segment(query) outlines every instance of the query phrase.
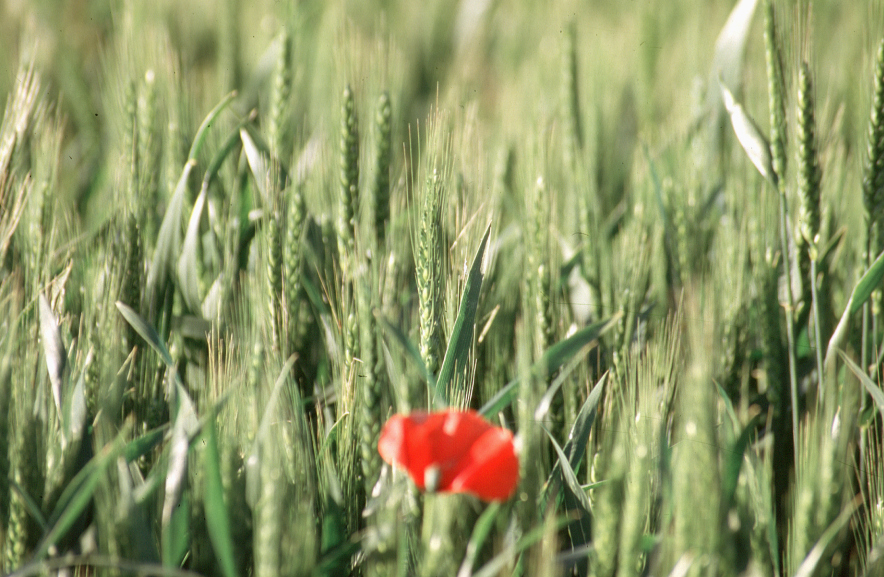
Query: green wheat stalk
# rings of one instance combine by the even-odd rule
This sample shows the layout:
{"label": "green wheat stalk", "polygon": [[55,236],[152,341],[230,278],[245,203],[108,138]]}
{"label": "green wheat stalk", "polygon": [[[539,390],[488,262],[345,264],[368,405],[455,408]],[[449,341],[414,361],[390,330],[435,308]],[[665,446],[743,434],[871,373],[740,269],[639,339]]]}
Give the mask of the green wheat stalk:
{"label": "green wheat stalk", "polygon": [[795,313],[791,271],[792,253],[789,249],[787,222],[788,209],[786,187],[786,149],[787,145],[785,111],[785,85],[782,61],[781,41],[778,32],[772,0],[767,0],[765,4],[765,54],[768,84],[770,123],[770,142],[771,166],[773,173],[773,181],[779,194],[780,238],[783,270],[787,280],[786,301],[786,338],[788,346],[786,354],[788,360],[792,410],[792,431],[794,447],[798,447],[798,392],[794,328]]}
{"label": "green wheat stalk", "polygon": [[359,203],[358,189],[359,173],[359,145],[358,122],[356,113],[355,96],[349,84],[343,91],[343,96],[340,138],[340,168],[339,211],[337,232],[338,238],[338,249],[343,271],[346,277],[348,273],[348,259],[352,257],[354,246]]}
{"label": "green wheat stalk", "polygon": [[822,334],[828,334],[821,325],[820,307],[818,291],[817,262],[819,257],[820,209],[820,188],[821,176],[815,126],[813,89],[809,68],[805,62],[799,67],[797,105],[797,138],[798,194],[800,201],[798,215],[798,222],[795,240],[802,286],[802,300],[805,307],[813,305],[815,329],[814,336],[819,374],[822,375]]}
{"label": "green wheat stalk", "polygon": [[701,320],[687,327],[690,350],[690,358],[685,367],[684,382],[676,391],[677,423],[673,432],[673,458],[672,467],[674,531],[672,546],[676,559],[688,551],[694,558],[691,574],[699,575],[706,571],[727,571],[718,553],[722,544],[720,500],[719,440],[717,432],[716,411],[717,396],[710,366],[711,357],[703,352],[715,332],[714,323],[710,323],[699,302],[688,299],[685,318]]}
{"label": "green wheat stalk", "polygon": [[782,51],[782,41],[779,35],[774,7],[773,0],[765,0],[764,7],[764,35],[768,88],[771,140],[770,138],[771,163],[778,182],[782,182],[786,175],[787,163],[787,142],[785,94],[786,89],[785,84]]}
{"label": "green wheat stalk", "polygon": [[280,48],[275,63],[270,85],[270,100],[267,131],[269,148],[272,156],[280,160],[288,157],[282,145],[286,139],[286,127],[291,89],[291,71],[292,51],[290,34],[288,26],[284,26],[278,38]]}
{"label": "green wheat stalk", "polygon": [[301,348],[306,322],[305,303],[302,297],[303,251],[303,232],[307,218],[303,187],[300,183],[289,186],[286,203],[287,211],[285,222],[285,235],[282,258],[283,270],[283,285],[288,347],[288,354]]}
{"label": "green wheat stalk", "polygon": [[39,506],[44,488],[44,472],[40,455],[44,452],[41,423],[31,409],[34,405],[33,393],[28,393],[21,387],[15,387],[12,400],[14,419],[10,428],[14,433],[11,439],[10,464],[10,480],[15,484],[10,489],[8,507],[8,520],[6,524],[6,535],[3,554],[6,568],[10,571],[20,566],[35,548],[42,534],[42,530],[37,521],[31,513],[26,500],[36,501]]}
{"label": "green wheat stalk", "polygon": [[442,348],[442,308],[444,289],[444,270],[443,259],[444,251],[442,233],[442,211],[444,186],[442,180],[442,175],[435,167],[429,176],[423,190],[415,265],[416,281],[419,301],[420,353],[428,371],[434,375],[438,372],[441,360]]}
{"label": "green wheat stalk", "polygon": [[[864,266],[869,267],[884,247],[884,38],[879,44],[876,56],[873,89],[872,104],[869,123],[866,166],[862,183],[864,217],[866,238],[864,242]],[[865,367],[869,365],[869,348],[875,344],[867,342],[870,329],[873,336],[882,312],[882,293],[880,288],[873,293],[871,308],[867,303],[863,308],[861,366]]]}
{"label": "green wheat stalk", "polygon": [[578,81],[578,66],[576,44],[576,24],[572,20],[566,27],[565,42],[562,59],[562,107],[564,114],[565,137],[564,148],[565,166],[572,174],[576,171],[577,161],[582,153],[583,143],[583,133],[580,108],[580,99]]}
{"label": "green wheat stalk", "polygon": [[534,189],[534,194],[528,197],[529,224],[526,255],[527,259],[526,267],[528,282],[529,306],[526,312],[533,317],[534,334],[533,338],[535,359],[552,344],[552,322],[550,306],[550,275],[546,259],[549,252],[549,239],[550,197],[546,189],[545,181],[542,176],[537,179]]}
{"label": "green wheat stalk", "polygon": [[375,148],[375,169],[371,195],[374,217],[374,227],[377,245],[382,246],[384,242],[390,214],[390,181],[392,138],[392,109],[389,93],[384,91],[379,98],[375,118],[375,131],[376,135]]}
{"label": "green wheat stalk", "polygon": [[360,450],[362,474],[365,485],[365,494],[370,496],[374,486],[377,482],[382,464],[377,449],[383,415],[381,382],[376,372],[377,364],[376,357],[378,349],[378,330],[373,308],[373,298],[370,281],[372,277],[367,273],[368,278],[363,277],[362,282],[357,283],[357,306],[358,310],[360,358],[359,375],[359,390],[361,394],[360,404],[361,408]]}
{"label": "green wheat stalk", "polygon": [[136,119],[137,125],[137,138],[136,142],[137,152],[136,158],[132,168],[137,171],[137,196],[133,199],[139,215],[143,215],[139,224],[143,227],[147,226],[149,230],[154,230],[156,224],[148,217],[155,214],[155,207],[158,196],[158,178],[160,162],[160,140],[158,136],[157,117],[157,91],[154,70],[147,70],[140,88],[137,105]]}
{"label": "green wheat stalk", "polygon": [[279,351],[282,341],[282,301],[283,261],[281,235],[278,209],[274,206],[270,208],[265,226],[266,259],[267,299],[267,309],[270,325],[271,343],[273,350]]}

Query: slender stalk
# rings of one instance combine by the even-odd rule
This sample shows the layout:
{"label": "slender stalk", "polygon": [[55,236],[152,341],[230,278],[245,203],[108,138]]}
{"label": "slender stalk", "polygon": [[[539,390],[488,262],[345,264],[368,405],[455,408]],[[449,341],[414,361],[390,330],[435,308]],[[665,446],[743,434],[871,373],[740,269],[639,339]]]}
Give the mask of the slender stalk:
{"label": "slender stalk", "polygon": [[787,218],[788,210],[785,184],[786,158],[785,104],[784,99],[785,88],[783,72],[781,43],[778,33],[772,1],[768,0],[765,4],[765,50],[768,80],[771,141],[770,148],[772,160],[773,181],[779,194],[779,228],[782,260],[786,282],[786,330],[792,413],[793,440],[795,455],[799,449],[798,411],[797,392],[798,386],[795,353],[794,318],[795,313],[794,298],[792,292],[791,257],[788,240]]}

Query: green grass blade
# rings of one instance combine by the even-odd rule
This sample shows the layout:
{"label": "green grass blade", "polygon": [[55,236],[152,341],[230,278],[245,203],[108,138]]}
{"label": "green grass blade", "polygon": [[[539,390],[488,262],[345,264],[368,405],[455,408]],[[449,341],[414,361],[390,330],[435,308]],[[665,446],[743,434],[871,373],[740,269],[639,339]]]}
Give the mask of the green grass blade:
{"label": "green grass blade", "polygon": [[483,236],[473,261],[463,293],[458,313],[435,387],[437,397],[441,395],[445,398],[463,398],[463,394],[448,390],[456,368],[462,372],[467,365],[467,359],[471,348],[480,291],[484,277],[483,262],[486,248],[491,230],[490,223]]}
{"label": "green grass blade", "polygon": [[136,312],[128,306],[118,300],[115,304],[125,319],[133,328],[160,356],[166,366],[171,369],[175,367],[170,353],[167,348],[160,338],[155,328]]}
{"label": "green grass blade", "polygon": [[192,401],[180,382],[175,382],[171,413],[173,423],[170,443],[169,460],[165,482],[165,491],[161,516],[161,546],[163,563],[167,566],[177,566],[183,557],[189,542],[189,508],[187,504],[187,477],[188,455],[191,445],[191,440],[198,430],[199,424]]}
{"label": "green grass blade", "polygon": [[39,304],[39,324],[40,334],[43,346],[45,360],[47,367],[52,388],[52,393],[60,418],[62,415],[62,392],[64,388],[64,374],[67,363],[67,357],[58,323],[55,316],[45,295],[41,293],[38,300]]}
{"label": "green grass blade", "polygon": [[795,574],[795,577],[811,577],[817,573],[817,568],[822,560],[824,555],[830,544],[834,541],[853,516],[857,508],[861,501],[862,497],[858,497],[842,510],[838,516],[823,533],[801,564]]}
{"label": "green grass blade", "polygon": [[[177,267],[178,280],[182,296],[191,312],[199,314],[202,310],[202,300],[198,272],[198,255],[199,227],[208,192],[209,186],[216,177],[223,163],[239,142],[239,132],[237,130],[230,134],[210,163],[203,178],[200,193],[195,202],[190,217]],[[249,121],[245,120],[240,123],[239,129]]]}
{"label": "green grass blade", "polygon": [[263,154],[260,151],[249,133],[244,128],[240,130],[240,137],[243,143],[243,149],[258,190],[262,201],[266,204],[270,198],[267,186],[270,181],[269,170]]}
{"label": "green grass blade", "polygon": [[769,180],[775,185],[777,176],[773,170],[772,163],[772,156],[769,143],[754,120],[732,94],[728,87],[721,83],[720,88],[725,106],[729,114],[735,135],[752,163],[763,177]]}
{"label": "green grass blade", "polygon": [[[486,563],[479,571],[473,574],[473,577],[491,577],[499,574],[506,564],[510,562],[515,556],[520,554],[528,548],[542,539],[546,530],[544,526],[540,525],[527,532],[518,540],[516,544],[508,547]],[[567,516],[562,516],[555,519],[555,530],[560,530],[566,526],[572,520]]]}
{"label": "green grass blade", "polygon": [[267,402],[254,440],[245,464],[246,484],[246,502],[253,508],[257,506],[260,497],[261,489],[260,475],[261,467],[261,445],[269,434],[276,413],[276,409],[282,389],[295,362],[296,358],[293,354],[287,361],[280,372]]}
{"label": "green grass blade", "polygon": [[63,401],[63,424],[64,438],[69,442],[75,442],[81,439],[86,426],[87,411],[85,391],[85,372],[80,375],[76,383],[64,396]]}
{"label": "green grass blade", "polygon": [[220,469],[220,459],[217,442],[214,418],[204,424],[202,430],[202,436],[205,442],[203,450],[203,464],[206,481],[204,503],[206,523],[210,539],[220,567],[225,577],[235,577],[237,573],[233,554],[234,546],[230,526],[228,508],[225,502]]}
{"label": "green grass blade", "polygon": [[556,468],[560,471],[566,487],[571,494],[581,506],[586,513],[592,509],[587,496],[583,490],[577,478],[569,458],[551,433],[545,427],[544,429],[558,457]]}
{"label": "green grass blade", "polygon": [[731,449],[726,452],[723,474],[722,502],[725,510],[730,510],[733,503],[746,450],[751,444],[756,435],[758,426],[764,422],[764,414],[757,414],[745,427]]}
{"label": "green grass blade", "polygon": [[188,155],[188,161],[195,161],[201,150],[206,138],[209,129],[216,118],[232,101],[237,95],[236,90],[226,95],[224,99],[215,106],[209,113],[203,121],[198,129]]}
{"label": "green grass blade", "polygon": [[[598,338],[614,327],[622,316],[623,312],[618,312],[608,319],[593,324],[578,331],[570,337],[557,343],[545,351],[540,360],[532,366],[531,373],[537,378],[545,378],[557,370],[585,346]],[[494,414],[508,407],[515,399],[518,393],[519,379],[515,379],[506,385],[483,406],[479,412],[486,417]]]}
{"label": "green grass blade", "polygon": [[540,422],[545,420],[548,415],[554,399],[561,387],[571,374],[583,360],[583,354],[589,350],[577,355],[568,362],[564,368],[560,370],[540,400],[534,413],[534,420]]}
{"label": "green grass blade", "polygon": [[172,264],[180,253],[181,239],[181,230],[180,226],[186,198],[190,173],[196,164],[196,160],[189,160],[185,165],[168,205],[161,224],[151,265],[148,275],[146,291],[152,308],[156,306],[160,290],[165,284],[172,271]]}
{"label": "green grass blade", "polygon": [[9,486],[10,492],[14,491],[16,493],[23,499],[28,512],[36,521],[42,530],[45,531],[47,527],[47,521],[43,514],[40,504],[17,482],[13,479],[9,479]]}
{"label": "green grass blade", "polygon": [[204,187],[195,201],[189,221],[177,268],[179,287],[185,303],[192,313],[199,313],[201,309],[200,285],[198,271],[198,249],[197,245],[200,221],[208,190]]}
{"label": "green grass blade", "polygon": [[[435,378],[429,371],[421,356],[418,348],[400,328],[390,322],[378,313],[377,319],[380,323],[394,338],[403,348],[407,355],[416,365],[422,377],[426,380],[428,389],[428,398],[432,398],[433,392],[438,390],[435,384]],[[436,404],[445,404],[447,401],[443,394],[436,399]]]}
{"label": "green grass blade", "polygon": [[882,252],[857,283],[852,291],[844,312],[838,324],[829,341],[824,363],[825,367],[830,367],[836,351],[846,337],[851,317],[862,308],[875,289],[880,288],[881,282],[884,277],[884,252]]}
{"label": "green grass blade", "polygon": [[882,252],[860,279],[852,292],[847,310],[852,315],[859,311],[871,295],[873,291],[881,287],[881,283],[884,278],[884,252]]}
{"label": "green grass blade", "polygon": [[125,438],[132,427],[128,422],[119,433],[112,443],[108,444],[84,466],[61,495],[55,510],[46,523],[49,528],[37,548],[34,557],[39,560],[45,557],[52,545],[58,542],[75,523],[79,517],[87,508],[106,470],[126,449]]}
{"label": "green grass blade", "polygon": [[159,444],[168,429],[168,425],[163,425],[144,434],[128,443],[124,449],[123,455],[127,463],[131,463],[146,454]]}
{"label": "green grass blade", "polygon": [[467,545],[466,554],[458,572],[457,577],[470,577],[472,574],[472,569],[484,544],[494,525],[500,512],[501,504],[498,502],[494,502],[487,507],[474,526],[470,539]]}
{"label": "green grass blade", "polygon": [[868,392],[872,398],[882,415],[884,415],[884,392],[868,375],[864,370],[860,367],[846,354],[839,349],[839,354],[844,362],[854,373]]}
{"label": "green grass blade", "polygon": [[600,400],[604,385],[607,381],[608,373],[605,373],[595,385],[585,401],[569,433],[569,437],[563,449],[571,466],[576,468],[586,451],[590,430],[594,421],[598,404]]}
{"label": "green grass blade", "polygon": [[[734,86],[741,80],[742,68],[742,63],[746,40],[758,0],[741,0],[734,7],[716,39],[709,81],[710,88],[721,77],[727,85]],[[713,87],[709,89],[708,104],[718,107],[721,101]]]}

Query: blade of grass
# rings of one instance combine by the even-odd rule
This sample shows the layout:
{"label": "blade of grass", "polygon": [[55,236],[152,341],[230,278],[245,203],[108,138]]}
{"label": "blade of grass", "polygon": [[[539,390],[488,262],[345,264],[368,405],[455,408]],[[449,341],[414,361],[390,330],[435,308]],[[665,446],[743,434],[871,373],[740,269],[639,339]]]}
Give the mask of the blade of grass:
{"label": "blade of grass", "polygon": [[[514,545],[510,545],[490,560],[477,572],[473,574],[473,577],[491,577],[500,573],[506,564],[512,560],[515,556],[520,554],[528,548],[542,539],[546,529],[542,524],[523,535]],[[567,516],[560,516],[555,521],[555,530],[560,530],[566,526],[572,520]]]}
{"label": "blade of grass", "polygon": [[[177,267],[178,280],[182,296],[189,309],[195,313],[202,311],[197,261],[198,255],[199,226],[209,187],[220,169],[223,163],[239,142],[239,131],[235,130],[228,137],[209,165],[203,178],[200,194],[194,204],[189,221]],[[238,129],[245,125],[250,120],[246,119],[240,123]]]}
{"label": "blade of grass", "polygon": [[846,354],[842,350],[838,350],[838,352],[844,362],[854,373],[868,392],[877,406],[883,417],[884,415],[884,392],[868,375],[864,370],[860,367]]}
{"label": "blade of grass", "polygon": [[484,277],[483,262],[486,248],[492,227],[489,222],[473,261],[462,296],[459,310],[439,374],[435,384],[436,396],[444,399],[455,398],[464,398],[463,391],[457,392],[448,390],[456,368],[462,373],[467,365],[467,359],[471,346],[480,291]]}
{"label": "blade of grass", "polygon": [[180,563],[189,541],[189,513],[186,506],[187,494],[186,478],[188,462],[188,455],[192,438],[200,426],[192,401],[180,382],[176,382],[171,406],[172,418],[172,429],[169,460],[165,482],[165,493],[161,515],[161,546],[163,563],[167,566],[176,566]]}
{"label": "blade of grass", "polygon": [[721,82],[720,87],[725,107],[730,116],[734,132],[737,138],[750,160],[762,176],[776,186],[777,176],[773,170],[772,163],[772,156],[769,143],[752,117],[744,110],[743,106],[739,103],[725,84]]}
{"label": "blade of grass", "polygon": [[729,510],[733,504],[741,469],[746,451],[755,437],[757,427],[764,422],[765,415],[757,414],[745,427],[732,447],[726,453],[723,475],[722,503],[725,510]]}
{"label": "blade of grass", "polygon": [[116,306],[125,319],[133,328],[160,356],[166,366],[171,369],[174,369],[174,364],[171,355],[159,336],[155,328],[136,312],[124,303],[117,301]]}
{"label": "blade of grass", "polygon": [[225,577],[233,577],[237,574],[234,557],[234,545],[231,533],[228,508],[225,502],[220,469],[220,458],[217,443],[217,435],[213,415],[211,420],[203,425],[202,434],[205,444],[203,451],[203,465],[205,473],[206,483],[204,498],[205,518],[210,539],[221,569]]}
{"label": "blade of grass", "polygon": [[74,524],[81,514],[86,509],[106,470],[124,452],[126,447],[125,438],[131,430],[132,421],[127,421],[112,443],[105,446],[86,464],[74,478],[62,494],[54,511],[46,523],[49,529],[35,550],[34,559],[39,560],[44,559],[52,546],[59,541]]}
{"label": "blade of grass", "polygon": [[[531,369],[531,373],[538,378],[545,378],[558,369],[586,345],[601,336],[614,327],[623,315],[622,310],[608,319],[593,324],[578,331],[570,337],[559,342],[547,349]],[[507,408],[515,399],[519,389],[519,379],[517,378],[506,385],[485,404],[478,412],[487,417]]]}
{"label": "blade of grass", "polygon": [[[739,82],[742,71],[742,63],[746,40],[758,0],[741,0],[734,7],[716,39],[709,81],[710,88],[721,77],[727,84],[732,86]],[[713,89],[709,89],[707,97],[707,105],[713,113],[720,108],[719,94]]]}
{"label": "blade of grass", "polygon": [[188,155],[188,161],[195,161],[201,150],[206,138],[209,129],[216,118],[233,100],[237,95],[237,91],[232,91],[220,102],[212,109],[203,121],[198,129]]}
{"label": "blade of grass", "polygon": [[[428,395],[432,399],[433,392],[437,389],[435,382],[435,378],[429,371],[421,356],[418,348],[400,328],[390,322],[379,313],[375,313],[379,322],[394,338],[403,348],[407,355],[416,365],[421,375],[427,381]],[[445,399],[437,399],[437,403],[442,403]]]}
{"label": "blade of grass", "polygon": [[152,308],[158,306],[159,292],[172,272],[172,264],[179,253],[181,244],[181,232],[180,225],[184,208],[190,173],[196,165],[196,161],[192,159],[186,162],[174,191],[169,202],[161,224],[147,281],[146,293]]}
{"label": "blade of grass", "polygon": [[862,496],[858,496],[849,505],[845,507],[834,521],[829,526],[818,540],[799,567],[795,574],[795,577],[810,577],[816,574],[817,568],[827,549],[850,520],[862,500]]}
{"label": "blade of grass", "polygon": [[847,334],[851,317],[860,310],[875,289],[879,288],[884,277],[884,252],[882,252],[857,283],[852,291],[844,312],[838,324],[829,341],[824,364],[828,373],[835,355],[835,351],[840,347]]}
{"label": "blade of grass", "polygon": [[556,464],[557,468],[561,473],[565,485],[586,513],[590,512],[591,507],[588,498],[581,486],[571,465],[570,460],[552,434],[544,427],[542,427],[546,433],[558,457]]}
{"label": "blade of grass", "polygon": [[470,539],[467,545],[466,554],[457,574],[457,577],[470,577],[472,574],[472,569],[484,544],[494,525],[500,510],[501,506],[499,502],[494,502],[487,507],[474,526]]}
{"label": "blade of grass", "polygon": [[269,397],[250,451],[245,461],[246,487],[246,500],[250,507],[256,507],[260,496],[261,481],[260,483],[261,459],[260,445],[268,435],[270,430],[282,388],[297,357],[292,355],[287,361],[280,372]]}
{"label": "blade of grass", "polygon": [[62,395],[64,379],[64,373],[67,362],[67,358],[60,331],[56,318],[45,295],[41,293],[38,298],[39,306],[39,324],[40,334],[43,346],[45,360],[49,374],[49,378],[52,386],[52,393],[59,417],[63,419],[62,402]]}

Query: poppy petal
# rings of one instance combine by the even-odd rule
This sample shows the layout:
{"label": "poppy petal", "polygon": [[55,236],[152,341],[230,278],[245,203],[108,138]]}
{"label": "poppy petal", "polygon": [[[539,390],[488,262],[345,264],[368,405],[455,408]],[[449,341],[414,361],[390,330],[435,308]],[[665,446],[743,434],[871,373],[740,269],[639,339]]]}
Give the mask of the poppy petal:
{"label": "poppy petal", "polygon": [[449,486],[451,491],[472,493],[487,501],[504,501],[511,497],[518,483],[519,463],[515,451],[512,435],[508,430],[495,428],[485,434],[473,444],[469,452],[456,467],[457,473]]}
{"label": "poppy petal", "polygon": [[518,459],[515,453],[511,432],[494,426],[473,411],[448,411],[434,413],[416,412],[409,415],[395,415],[388,420],[381,433],[377,449],[384,461],[406,470],[418,488],[447,492],[469,492],[485,500],[505,500],[511,496],[518,482]]}

